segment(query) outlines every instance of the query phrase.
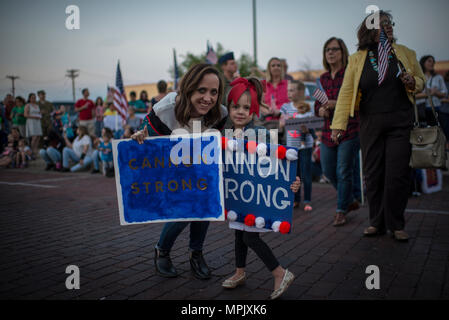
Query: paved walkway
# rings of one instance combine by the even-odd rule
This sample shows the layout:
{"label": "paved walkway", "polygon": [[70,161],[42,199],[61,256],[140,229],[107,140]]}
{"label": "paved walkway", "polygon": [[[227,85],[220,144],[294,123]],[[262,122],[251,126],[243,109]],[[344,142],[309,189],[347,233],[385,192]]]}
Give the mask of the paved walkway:
{"label": "paved walkway", "polygon": [[[267,299],[274,284],[270,274],[253,252],[249,252],[247,270],[249,276],[246,285],[233,290],[222,289],[221,282],[234,270],[233,233],[224,222],[211,223],[205,245],[205,256],[214,276],[208,281],[196,280],[191,273],[187,252],[188,229],[181,234],[172,250],[172,258],[181,276],[174,279],[165,279],[155,274],[153,260],[153,247],[158,239],[162,224],[152,224],[120,227],[114,180],[85,172],[76,174],[69,173],[45,172],[41,168],[34,167],[26,169],[0,169],[0,299],[210,299],[214,300],[233,299]],[[270,233],[263,236],[283,265],[296,274],[296,279],[282,299],[449,299],[449,178],[446,174],[443,192],[410,199],[406,215],[406,229],[412,237],[408,243],[398,243],[387,235],[376,238],[364,238],[360,235],[367,224],[368,210],[364,208],[350,214],[347,225],[337,228],[332,226],[337,194],[329,185],[313,184],[313,213],[306,213],[298,208],[294,213],[292,234],[288,235]],[[70,264],[80,268],[81,282],[79,290],[67,290],[64,283],[69,275],[64,272]],[[365,273],[368,265],[377,265],[380,271],[380,290],[366,290],[365,281],[369,275]]]}

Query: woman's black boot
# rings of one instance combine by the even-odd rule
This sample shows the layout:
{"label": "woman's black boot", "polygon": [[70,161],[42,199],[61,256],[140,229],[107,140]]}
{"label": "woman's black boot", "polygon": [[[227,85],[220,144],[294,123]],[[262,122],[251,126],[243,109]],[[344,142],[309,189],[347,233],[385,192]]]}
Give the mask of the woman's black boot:
{"label": "woman's black boot", "polygon": [[179,276],[178,275],[178,274],[172,263],[169,255],[170,251],[162,250],[155,248],[155,255],[154,259],[155,261],[155,265],[157,273],[163,277],[171,278]]}

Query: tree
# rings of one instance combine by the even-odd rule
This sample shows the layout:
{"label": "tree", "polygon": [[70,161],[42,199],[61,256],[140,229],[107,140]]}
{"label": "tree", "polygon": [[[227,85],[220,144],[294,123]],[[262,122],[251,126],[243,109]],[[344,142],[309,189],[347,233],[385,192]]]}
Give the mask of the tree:
{"label": "tree", "polygon": [[[207,51],[196,55],[188,51],[186,55],[181,55],[182,62],[178,63],[178,67],[179,77],[181,78],[186,72],[190,67],[196,64],[206,62]],[[249,76],[251,74],[251,70],[256,66],[252,58],[249,54],[243,53],[237,61],[239,69],[240,76],[245,77]],[[216,51],[217,57],[220,57],[224,54],[231,50],[225,50],[223,46],[218,42],[216,46]],[[174,66],[172,65],[168,71],[173,80],[174,74]],[[216,63],[215,67],[222,72],[220,65]]]}

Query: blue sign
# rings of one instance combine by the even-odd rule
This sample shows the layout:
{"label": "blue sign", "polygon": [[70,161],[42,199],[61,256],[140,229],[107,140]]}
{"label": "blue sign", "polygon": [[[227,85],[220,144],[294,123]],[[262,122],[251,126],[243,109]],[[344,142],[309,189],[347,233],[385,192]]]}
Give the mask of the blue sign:
{"label": "blue sign", "polygon": [[[263,229],[274,229],[273,224],[278,223],[275,231],[279,231],[279,223],[284,222],[291,226],[294,196],[290,188],[296,178],[297,160],[297,148],[282,147],[289,155],[293,154],[292,161],[282,155],[279,159],[276,152],[279,145],[270,144],[262,148],[267,151],[249,153],[247,147],[241,147],[233,151],[226,148],[223,152],[223,170],[225,205],[228,215],[228,220],[245,223],[245,218],[249,215],[263,222]],[[239,140],[237,145],[242,146],[247,142]],[[234,214],[230,218],[230,212]]]}
{"label": "blue sign", "polygon": [[134,140],[113,140],[113,150],[116,182],[121,224],[148,223],[155,222],[208,220],[215,221],[224,221],[224,210],[221,159],[221,137],[219,133],[204,133],[200,135],[168,136],[147,138],[141,146]]}

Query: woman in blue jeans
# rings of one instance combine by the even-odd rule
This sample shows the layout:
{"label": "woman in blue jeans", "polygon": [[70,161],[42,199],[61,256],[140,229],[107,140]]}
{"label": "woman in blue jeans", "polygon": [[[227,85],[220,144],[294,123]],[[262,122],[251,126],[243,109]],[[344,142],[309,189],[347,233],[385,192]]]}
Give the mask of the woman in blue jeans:
{"label": "woman in blue jeans", "polygon": [[[193,133],[193,121],[201,121],[201,129],[216,128],[221,130],[226,122],[227,110],[220,103],[222,99],[224,84],[217,69],[207,64],[197,64],[189,69],[181,81],[178,93],[174,92],[167,95],[159,101],[145,118],[141,129],[130,137],[142,145],[146,136],[157,136],[170,135],[180,128],[189,132]],[[180,233],[190,224],[190,239],[189,244],[191,269],[195,277],[201,279],[209,279],[211,275],[210,270],[203,257],[202,251],[209,224],[209,221],[187,221],[185,222],[170,222],[165,224],[161,233],[159,241],[155,247],[155,265],[157,273],[164,277],[176,277],[178,274],[170,259],[170,251]]]}
{"label": "woman in blue jeans", "polygon": [[[92,142],[87,130],[86,126],[79,126],[76,131],[77,135],[72,144],[68,138],[65,132],[64,137],[66,146],[63,150],[63,172],[69,172],[67,171],[75,172],[88,167],[93,163],[92,152],[93,154]],[[73,167],[69,168],[70,161],[76,163]]]}
{"label": "woman in blue jeans", "polygon": [[347,130],[340,137],[340,143],[337,144],[331,140],[331,131],[330,126],[332,122],[337,98],[342,85],[349,54],[345,43],[340,39],[333,37],[324,43],[323,52],[323,64],[327,72],[320,76],[320,81],[321,85],[329,100],[326,104],[322,104],[317,100],[315,103],[315,114],[320,117],[324,117],[324,123],[322,131],[321,156],[321,165],[323,170],[323,174],[328,178],[337,191],[337,207],[333,225],[340,226],[346,223],[345,215],[350,211],[360,208],[357,201],[360,197],[360,183],[353,183],[354,180],[360,182],[359,170],[355,170],[358,165],[357,160],[360,147],[359,136],[359,121],[358,114],[349,119]]}

